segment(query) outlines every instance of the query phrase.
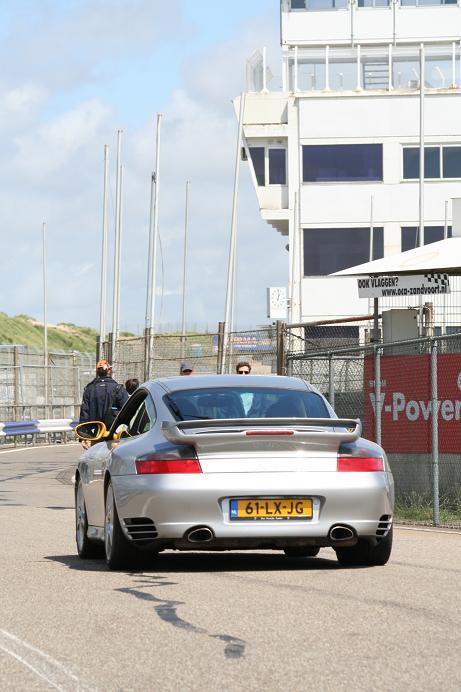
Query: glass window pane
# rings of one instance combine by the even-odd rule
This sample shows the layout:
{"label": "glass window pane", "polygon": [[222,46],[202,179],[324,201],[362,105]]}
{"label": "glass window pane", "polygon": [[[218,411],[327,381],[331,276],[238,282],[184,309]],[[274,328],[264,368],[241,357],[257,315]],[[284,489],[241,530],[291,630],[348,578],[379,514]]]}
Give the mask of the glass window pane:
{"label": "glass window pane", "polygon": [[414,59],[396,56],[393,62],[393,85],[395,88],[410,89],[415,89],[419,88],[419,62],[415,57]]}
{"label": "glass window pane", "polygon": [[346,8],[348,4],[348,0],[306,0],[306,5],[307,9],[312,10],[330,10]]}
{"label": "glass window pane", "polygon": [[303,91],[320,90],[324,90],[326,83],[325,79],[326,73],[325,66],[325,62],[316,62],[301,60],[298,63],[298,89]]}
{"label": "glass window pane", "polygon": [[[419,148],[415,147],[403,148],[403,179],[418,179],[420,174],[419,167]],[[425,179],[430,178],[440,178],[440,147],[425,147]]]}
{"label": "glass window pane", "polygon": [[258,186],[265,186],[265,147],[250,147],[249,150],[254,169],[255,175],[257,180]]}
{"label": "glass window pane", "polygon": [[241,386],[194,389],[173,392],[163,400],[176,418],[180,420],[188,420],[192,415],[196,417],[219,419],[248,417],[253,418],[280,417],[290,416],[330,418],[330,414],[323,398],[315,392],[296,390],[288,391],[280,388],[258,387],[246,386],[243,381]]}
{"label": "glass window pane", "polygon": [[[411,227],[401,227],[401,242],[402,252],[414,249],[419,246],[419,229],[416,225]],[[444,236],[444,226],[424,226],[424,244],[427,245],[442,240]],[[447,226],[447,236],[448,238],[452,237],[452,226]]]}
{"label": "glass window pane", "polygon": [[389,0],[358,0],[358,7],[388,7],[389,5]]}
{"label": "glass window pane", "polygon": [[444,178],[461,178],[461,147],[443,147],[443,174]]}
{"label": "glass window pane", "polygon": [[384,255],[384,235],[382,227],[378,227],[373,229],[373,253],[372,258],[373,260],[377,259],[381,259]]}
{"label": "glass window pane", "polygon": [[403,179],[417,179],[419,176],[419,149],[415,148],[403,148]]}
{"label": "glass window pane", "polygon": [[443,5],[456,4],[458,0],[401,0],[401,6],[430,6]]}
{"label": "glass window pane", "polygon": [[418,245],[418,227],[401,227],[401,248],[402,252],[404,252],[416,248]]}
{"label": "glass window pane", "polygon": [[[424,154],[424,158],[425,178],[440,178],[440,147],[425,147]],[[418,165],[419,163],[419,150],[418,152]]]}
{"label": "glass window pane", "polygon": [[430,88],[445,88],[451,85],[452,75],[452,67],[451,58],[439,56],[429,56],[426,58],[425,81],[425,85]]}
{"label": "glass window pane", "polygon": [[[327,275],[334,272],[369,261],[370,235],[370,228],[313,228],[304,230],[304,276],[311,276]],[[374,259],[382,258],[383,254],[383,227],[375,227],[374,232]]]}
{"label": "glass window pane", "polygon": [[273,149],[269,149],[269,184],[275,184],[286,185],[286,149]]}
{"label": "glass window pane", "polygon": [[[332,57],[329,67],[329,80],[330,88],[334,90],[351,90],[355,89],[357,85],[356,62],[344,60],[336,60]],[[330,54],[333,55],[333,49]]]}
{"label": "glass window pane", "polygon": [[305,9],[305,0],[291,0],[291,9]]}
{"label": "glass window pane", "polygon": [[381,181],[383,176],[382,157],[382,144],[355,144],[351,145],[303,145],[303,182],[336,182],[369,180],[374,181]]}

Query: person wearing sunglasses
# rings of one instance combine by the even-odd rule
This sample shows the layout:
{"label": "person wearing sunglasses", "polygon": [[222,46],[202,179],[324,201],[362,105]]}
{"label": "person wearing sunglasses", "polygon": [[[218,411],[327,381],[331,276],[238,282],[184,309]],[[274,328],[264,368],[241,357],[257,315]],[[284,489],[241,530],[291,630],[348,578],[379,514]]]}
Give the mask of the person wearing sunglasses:
{"label": "person wearing sunglasses", "polygon": [[251,365],[246,361],[241,361],[237,363],[236,368],[236,373],[240,375],[247,375],[251,373]]}

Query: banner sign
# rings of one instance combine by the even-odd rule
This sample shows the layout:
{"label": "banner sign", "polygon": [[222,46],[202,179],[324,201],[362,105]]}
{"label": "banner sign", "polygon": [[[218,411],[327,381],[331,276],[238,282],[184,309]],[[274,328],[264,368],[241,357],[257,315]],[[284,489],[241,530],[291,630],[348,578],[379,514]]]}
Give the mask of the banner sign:
{"label": "banner sign", "polygon": [[[232,350],[245,352],[256,351],[271,351],[273,346],[267,332],[263,334],[254,333],[252,334],[229,334],[229,344]],[[212,340],[213,346],[213,352],[217,353],[218,349],[218,336],[214,335]]]}
{"label": "banner sign", "polygon": [[[431,370],[430,355],[409,355],[381,356],[381,394],[379,403],[376,399],[376,385],[374,377],[374,360],[372,356],[365,357],[364,378],[365,405],[364,410],[364,437],[375,440],[375,415],[379,407],[381,414],[381,443],[385,451],[391,453],[428,453],[432,451],[432,430],[433,404],[431,396]],[[438,422],[439,452],[444,453],[452,453],[459,454],[461,449],[461,359],[459,354],[439,354],[437,360],[437,372],[438,376],[437,389],[438,397],[434,407]]]}
{"label": "banner sign", "polygon": [[433,273],[435,274],[414,275],[400,276],[394,275],[372,276],[365,276],[358,279],[358,286],[359,298],[374,298],[387,297],[414,296],[426,294],[446,294],[450,293],[450,287],[448,274],[444,273]]}

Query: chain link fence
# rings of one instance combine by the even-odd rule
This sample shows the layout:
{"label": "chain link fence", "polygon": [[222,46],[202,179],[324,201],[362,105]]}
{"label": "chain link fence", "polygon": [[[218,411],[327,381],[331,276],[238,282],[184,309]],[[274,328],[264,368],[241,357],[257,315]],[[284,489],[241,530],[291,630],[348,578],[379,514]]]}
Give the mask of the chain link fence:
{"label": "chain link fence", "polygon": [[113,375],[120,383],[136,376],[140,381],[150,378],[177,376],[180,372],[180,364],[186,360],[192,364],[195,374],[234,372],[239,361],[244,360],[249,362],[255,374],[277,373],[277,329],[272,326],[259,329],[230,333],[227,338],[227,347],[224,346],[224,333],[222,329],[214,333],[178,335],[146,335],[133,338],[124,338],[117,340],[112,358],[110,341],[102,344],[101,353],[113,363]]}
{"label": "chain link fence", "polygon": [[[2,345],[0,349],[0,421],[5,422],[20,420],[62,418],[78,418],[81,399],[84,386],[94,377],[95,354],[74,352],[69,353],[49,352],[47,368],[45,365],[43,353],[24,346]],[[45,401],[46,379],[47,377],[48,402]]]}
{"label": "chain link fence", "polygon": [[[196,373],[234,372],[238,361],[248,361],[254,374],[288,374],[308,380],[327,397],[340,417],[358,417],[362,420],[364,436],[381,444],[387,452],[396,483],[396,517],[402,521],[461,527],[461,333],[389,343],[371,343],[373,324],[367,321],[360,324],[333,325],[320,329],[314,324],[287,330],[283,324],[224,335],[222,322],[215,333],[179,335],[151,335],[119,339],[115,345],[113,359],[109,342],[101,345],[101,355],[112,361],[114,378],[120,383],[136,376],[140,380],[179,375],[181,361],[190,361]],[[4,422],[40,418],[77,418],[84,385],[94,377],[95,354],[50,353],[46,369],[42,353],[20,346],[2,346],[0,350],[0,420]],[[45,369],[48,377],[48,406],[45,405]]]}
{"label": "chain link fence", "polygon": [[362,419],[364,436],[381,444],[387,453],[396,484],[396,516],[402,521],[420,522],[461,528],[461,334],[451,336],[424,338],[387,344],[365,344],[351,348],[338,348],[322,351],[307,344],[304,352],[288,352],[287,357],[287,373],[308,380],[328,398],[340,417],[357,417]]}

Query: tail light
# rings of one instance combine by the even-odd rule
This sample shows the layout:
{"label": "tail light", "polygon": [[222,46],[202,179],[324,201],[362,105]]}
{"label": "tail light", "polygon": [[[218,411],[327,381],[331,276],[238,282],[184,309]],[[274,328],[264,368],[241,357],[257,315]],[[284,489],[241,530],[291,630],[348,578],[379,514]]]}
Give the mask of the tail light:
{"label": "tail light", "polygon": [[339,456],[337,457],[337,472],[369,472],[384,471],[384,462],[382,457]]}
{"label": "tail light", "polygon": [[198,459],[194,458],[192,459],[137,459],[135,463],[137,472],[139,474],[186,474],[203,473]]}

